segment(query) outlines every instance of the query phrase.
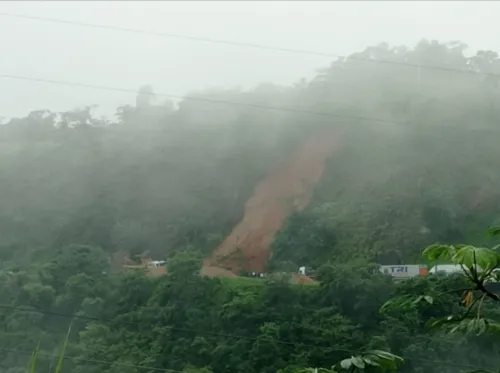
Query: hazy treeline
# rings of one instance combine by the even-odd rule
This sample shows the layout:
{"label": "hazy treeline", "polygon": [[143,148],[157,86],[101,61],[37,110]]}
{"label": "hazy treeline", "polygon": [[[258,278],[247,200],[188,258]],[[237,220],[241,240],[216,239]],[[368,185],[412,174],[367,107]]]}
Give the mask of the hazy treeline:
{"label": "hazy treeline", "polygon": [[[41,262],[29,272],[22,271],[0,276],[0,288],[4,301],[15,308],[0,310],[4,329],[0,335],[0,346],[25,353],[1,350],[0,370],[11,373],[23,371],[30,353],[39,341],[42,349],[37,364],[38,371],[46,371],[56,363],[58,347],[72,322],[65,370],[76,372],[139,372],[150,369],[169,369],[188,372],[282,372],[293,373],[307,367],[327,367],[365,348],[389,350],[405,358],[401,372],[456,372],[456,364],[479,366],[494,366],[499,347],[490,337],[473,338],[429,332],[424,323],[431,317],[444,317],[458,306],[455,293],[442,296],[431,305],[423,304],[410,311],[378,312],[381,305],[392,297],[426,293],[432,288],[443,291],[464,286],[461,278],[418,279],[397,283],[377,272],[376,267],[361,260],[339,265],[323,265],[318,274],[319,285],[289,285],[284,282],[242,278],[238,279],[207,278],[196,275],[202,263],[198,256],[188,251],[175,255],[170,262],[171,275],[153,279],[131,273],[116,277],[105,274],[109,270],[105,252],[91,247],[71,246],[55,254],[52,260]],[[51,310],[51,314],[19,310],[14,307]],[[490,308],[491,317],[498,317],[498,310]],[[71,319],[72,313],[84,318]],[[93,322],[84,317],[102,320]]]}
{"label": "hazy treeline", "polygon": [[[100,246],[110,251],[143,252],[148,250],[157,257],[190,245],[208,251],[212,250],[241,218],[244,204],[258,181],[281,164],[307,135],[324,126],[338,127],[343,147],[332,155],[324,176],[308,209],[290,222],[299,221],[302,229],[293,229],[291,239],[286,227],[276,241],[275,263],[290,261],[314,264],[330,258],[333,250],[336,256],[360,254],[384,261],[410,260],[423,244],[437,240],[466,241],[496,217],[498,196],[496,171],[498,164],[495,117],[498,113],[497,77],[481,73],[500,73],[499,60],[495,52],[479,52],[470,58],[464,55],[465,46],[460,43],[443,44],[423,41],[414,48],[380,46],[372,47],[321,70],[311,82],[302,81],[292,87],[262,85],[251,91],[208,91],[190,95],[203,100],[183,100],[176,109],[171,102],[151,106],[152,88],[143,86],[137,97],[137,105],[118,108],[116,120],[111,122],[93,117],[91,108],[62,113],[36,111],[1,127],[0,186],[0,253],[6,259],[13,255],[23,256],[37,248],[77,243]],[[410,64],[438,66],[443,70],[414,66]],[[393,65],[366,60],[394,61]],[[457,72],[452,69],[473,71],[478,74]],[[262,107],[284,108],[293,110],[270,110]],[[314,254],[310,259],[301,249]]]}
{"label": "hazy treeline", "polygon": [[[121,324],[75,322],[71,340],[71,356],[112,362],[101,367],[75,360],[67,369],[88,372],[140,372],[115,363],[181,370],[261,372],[292,372],[298,367],[325,366],[366,345],[388,348],[410,359],[407,372],[453,371],[457,369],[418,360],[420,355],[441,360],[445,351],[450,360],[473,364],[487,359],[495,345],[425,333],[423,321],[454,306],[452,298],[407,315],[378,315],[378,307],[393,294],[419,292],[429,284],[423,279],[398,286],[368,270],[368,263],[414,263],[425,245],[435,242],[482,244],[484,228],[498,219],[500,153],[498,142],[499,93],[496,74],[500,74],[500,58],[490,50],[466,57],[464,44],[421,41],[415,48],[377,46],[331,64],[310,81],[283,88],[268,83],[250,91],[226,90],[193,93],[190,100],[153,106],[150,87],[141,88],[135,106],[118,107],[116,121],[93,117],[92,107],[61,113],[40,110],[0,126],[0,284],[3,304],[122,320]],[[243,207],[258,182],[278,168],[308,135],[326,128],[335,128],[342,145],[330,158],[309,206],[289,218],[273,242],[271,270],[310,265],[319,268],[321,286],[299,287],[192,276],[200,262],[183,249],[194,248],[207,256],[242,217]],[[0,345],[31,351],[40,339],[45,352],[52,353],[69,326],[60,317],[3,309],[0,314],[4,325]],[[159,259],[175,255],[171,261],[172,275],[155,281],[137,276],[113,276],[109,261],[110,253],[134,254],[146,252]],[[27,356],[1,351],[2,370],[16,373],[25,367]],[[250,337],[237,340],[208,333],[227,333]],[[272,340],[292,340],[293,345],[279,344]],[[197,330],[192,334],[169,327]],[[431,65],[441,69],[416,66]]]}

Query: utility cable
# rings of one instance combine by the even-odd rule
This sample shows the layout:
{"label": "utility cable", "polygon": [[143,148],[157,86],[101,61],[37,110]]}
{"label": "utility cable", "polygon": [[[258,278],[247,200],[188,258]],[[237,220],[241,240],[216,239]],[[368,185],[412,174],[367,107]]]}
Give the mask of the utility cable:
{"label": "utility cable", "polygon": [[385,60],[379,60],[354,56],[345,56],[337,54],[318,51],[313,51],[249,43],[209,38],[197,36],[192,36],[180,34],[163,32],[117,26],[69,20],[47,17],[22,14],[7,12],[0,12],[0,16],[47,22],[85,27],[111,30],[124,32],[150,35],[202,42],[213,43],[258,49],[272,50],[289,53],[327,57],[331,57],[343,59],[385,64],[404,66],[462,73],[483,75],[486,76],[500,76],[500,74],[475,71],[432,65],[418,64],[406,62]]}
{"label": "utility cable", "polygon": [[[37,313],[53,316],[62,317],[73,319],[78,319],[109,324],[119,324],[135,326],[140,326],[141,323],[135,322],[107,319],[97,318],[73,314],[69,314],[44,310],[5,305],[0,305],[0,309],[15,310],[15,311]],[[215,332],[195,330],[194,329],[182,328],[170,326],[164,326],[165,329],[190,333],[200,334],[233,339],[256,341],[261,340],[257,337],[253,337],[230,334]],[[273,343],[285,345],[309,347],[317,349],[317,345],[272,339]],[[347,352],[352,353],[352,351],[342,350],[337,350],[340,352]]]}
{"label": "utility cable", "polygon": [[[375,122],[390,124],[404,125],[411,124],[413,121],[402,121],[372,117],[347,115],[329,112],[321,112],[309,110],[305,110],[283,107],[269,106],[254,104],[205,98],[190,96],[183,96],[166,93],[155,93],[150,95],[162,96],[176,99],[191,100],[216,104],[221,104],[230,105],[260,109],[310,115],[360,121]],[[38,82],[66,86],[121,92],[137,94],[137,90],[130,89],[73,82],[62,80],[55,80],[7,74],[0,74],[0,78]],[[473,129],[467,129],[470,131],[476,131]]]}
{"label": "utility cable", "polygon": [[[98,360],[90,359],[86,359],[79,357],[68,356],[64,355],[62,359],[68,360],[72,359],[88,363],[96,364],[111,365],[123,367],[142,369],[146,369],[150,371],[157,371],[169,373],[185,373],[182,371],[148,366],[131,364],[121,363],[113,361]],[[0,351],[14,353],[19,354],[32,355],[34,351],[18,350],[16,349],[0,348]],[[60,358],[60,356],[52,354],[43,353],[39,351],[37,355],[42,356],[53,358]]]}
{"label": "utility cable", "polygon": [[[68,356],[64,355],[63,359],[71,360],[72,359],[92,364],[112,365],[117,366],[141,369],[147,369],[153,371],[159,371],[169,373],[184,373],[183,371],[140,365],[121,363],[113,361],[86,359],[79,357]],[[486,371],[488,370],[495,371],[495,368],[478,368],[477,366],[466,364],[461,364],[427,359],[412,358],[403,360],[408,361],[416,361],[438,365],[469,369]],[[32,355],[34,351],[21,350],[4,348],[0,348],[0,351],[13,353],[27,355]],[[58,355],[39,352],[38,355],[53,358],[60,358],[60,356]],[[348,352],[352,354],[352,351],[346,350]]]}
{"label": "utility cable", "polygon": [[[97,321],[103,323],[115,323],[129,325],[140,326],[139,322],[131,322],[115,320],[110,320],[90,317],[78,315],[26,308],[6,305],[0,305],[0,309],[14,310],[24,312],[31,312],[40,313],[46,315],[79,319],[90,321]],[[192,329],[165,326],[163,327],[172,330],[195,333],[195,335],[207,335],[216,336],[241,340],[249,340],[258,341],[262,339],[254,337],[241,336],[230,334],[203,331]],[[303,343],[279,340],[273,339],[269,341],[278,344],[302,347],[310,347],[317,350],[318,348],[327,349],[330,351],[343,352],[352,355],[354,351],[346,349],[333,348]],[[478,369],[476,366],[450,362],[418,358],[402,358],[406,361],[413,361],[448,366],[471,369]],[[93,360],[93,362],[99,362],[105,364],[112,364],[114,363],[103,361]],[[171,370],[164,370],[165,371],[176,372]],[[12,350],[12,352],[16,352],[16,350]],[[145,369],[149,367],[141,367]],[[484,368],[494,370],[491,368]],[[87,360],[81,360],[84,361],[91,361]],[[163,370],[159,368],[153,368],[158,369]],[[318,329],[321,330],[327,330],[323,329]]]}
{"label": "utility cable", "polygon": [[[177,99],[190,100],[219,104],[233,105],[253,108],[287,112],[301,114],[341,118],[346,119],[369,121],[376,122],[400,124],[406,124],[406,122],[389,120],[371,117],[355,116],[345,115],[334,113],[313,111],[282,107],[278,107],[238,102],[190,96],[182,96],[165,93],[154,93],[155,96],[160,96]],[[0,74],[0,78],[20,80],[37,82],[76,87],[121,92],[137,94],[137,90],[97,85],[59,80],[54,80],[7,74]]]}

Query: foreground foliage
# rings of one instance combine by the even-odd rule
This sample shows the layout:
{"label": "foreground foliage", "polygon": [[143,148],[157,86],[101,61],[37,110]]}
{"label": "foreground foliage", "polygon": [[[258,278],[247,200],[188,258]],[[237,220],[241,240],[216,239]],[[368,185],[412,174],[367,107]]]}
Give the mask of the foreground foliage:
{"label": "foreground foliage", "polygon": [[[64,263],[59,256],[54,257],[50,263],[40,265],[40,269],[51,268],[60,277],[46,276],[42,270],[28,273],[19,271],[0,277],[4,303],[12,308],[1,308],[0,316],[6,328],[0,335],[0,344],[16,350],[29,351],[40,345],[40,353],[37,360],[37,371],[48,371],[57,364],[53,358],[72,318],[72,332],[68,339],[67,354],[73,358],[65,360],[64,371],[88,373],[113,373],[124,370],[136,372],[149,368],[208,372],[213,371],[292,373],[308,367],[331,369],[340,373],[345,368],[373,370],[388,369],[398,363],[398,371],[411,373],[417,371],[455,373],[455,367],[445,364],[482,365],[495,357],[492,353],[493,344],[486,348],[481,340],[455,338],[441,332],[429,334],[425,322],[429,316],[446,316],[450,308],[457,307],[454,294],[446,294],[432,303],[406,312],[379,313],[378,309],[387,301],[398,295],[415,296],[432,288],[456,286],[454,278],[415,279],[400,284],[374,270],[376,266],[360,261],[337,265],[326,265],[318,271],[319,286],[292,285],[278,281],[253,280],[243,281],[201,277],[197,274],[201,264],[197,257],[180,256],[171,275],[155,279],[148,279],[138,274],[106,275],[96,278],[89,276],[100,262],[90,263],[84,253],[97,251],[84,247],[74,247],[63,251],[78,269],[76,274],[58,271],[57,263]],[[26,366],[26,355],[0,350],[0,368],[12,373]],[[441,366],[436,367],[435,360],[443,361]]]}
{"label": "foreground foliage", "polygon": [[[449,289],[443,292],[437,287],[425,295],[407,295],[394,298],[385,303],[381,308],[382,312],[398,309],[415,309],[423,302],[431,305],[435,302],[440,302],[445,294],[460,295],[459,302],[460,308],[454,312],[443,317],[433,317],[428,320],[427,325],[430,330],[438,329],[450,334],[460,333],[473,337],[484,336],[486,341],[491,341],[500,337],[500,321],[498,309],[498,302],[500,302],[500,258],[499,245],[489,248],[477,247],[469,245],[443,245],[437,244],[428,247],[423,252],[424,257],[430,261],[437,261],[454,264],[460,268],[457,280],[461,283],[461,287]],[[496,227],[489,230],[489,234],[494,237],[500,235],[500,228]],[[475,369],[474,372],[497,372],[498,368],[493,369]],[[483,362],[480,366],[484,366]]]}

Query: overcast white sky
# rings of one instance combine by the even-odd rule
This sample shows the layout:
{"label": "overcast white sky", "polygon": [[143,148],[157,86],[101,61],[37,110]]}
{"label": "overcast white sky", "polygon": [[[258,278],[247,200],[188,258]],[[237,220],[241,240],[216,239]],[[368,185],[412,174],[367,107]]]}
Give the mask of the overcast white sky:
{"label": "overcast white sky", "polygon": [[[390,44],[404,44],[412,46],[422,38],[437,39],[441,41],[462,40],[473,49],[492,49],[500,52],[499,26],[500,2],[408,1],[371,2],[313,1],[220,1],[173,1],[139,2],[127,1],[49,2],[1,1],[0,11],[150,30],[298,49],[313,50],[346,55],[384,41]],[[287,85],[314,75],[315,69],[328,66],[329,58],[192,41],[20,19],[0,16],[0,73],[132,89],[150,83],[156,92],[186,95],[189,91],[214,87],[251,87],[261,82],[270,82]],[[116,106],[135,102],[135,94],[119,93],[0,78],[0,117],[23,116],[35,109],[67,110],[89,104],[99,104],[105,113],[113,113]]]}

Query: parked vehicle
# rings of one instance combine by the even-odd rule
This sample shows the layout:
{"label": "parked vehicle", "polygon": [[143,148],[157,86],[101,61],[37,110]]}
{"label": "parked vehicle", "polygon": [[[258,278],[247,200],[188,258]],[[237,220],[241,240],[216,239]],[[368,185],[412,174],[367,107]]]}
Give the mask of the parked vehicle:
{"label": "parked vehicle", "polygon": [[316,271],[315,271],[310,268],[305,266],[300,266],[302,267],[299,267],[298,273],[304,276],[309,276],[307,277],[313,278],[315,277]]}
{"label": "parked vehicle", "polygon": [[[442,274],[449,275],[455,273],[463,273],[462,267],[461,265],[447,264],[440,264],[433,266],[429,271],[429,273],[434,274]],[[476,267],[478,271],[482,271],[482,269],[478,266],[476,266]]]}
{"label": "parked vehicle", "polygon": [[426,277],[429,273],[427,266],[416,264],[418,265],[384,265],[380,266],[380,271],[385,274],[390,275],[394,279],[400,280],[401,279],[406,279],[414,277]]}

